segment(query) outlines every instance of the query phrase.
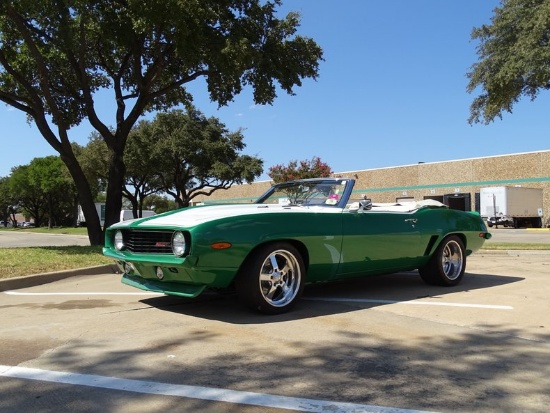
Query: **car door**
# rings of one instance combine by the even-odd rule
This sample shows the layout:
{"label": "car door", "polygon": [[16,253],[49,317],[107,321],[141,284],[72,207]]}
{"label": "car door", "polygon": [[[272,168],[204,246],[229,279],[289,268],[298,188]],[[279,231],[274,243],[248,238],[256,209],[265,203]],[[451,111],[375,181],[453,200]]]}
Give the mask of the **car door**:
{"label": "car door", "polygon": [[366,211],[343,213],[343,235],[341,260],[338,272],[338,276],[354,275],[390,272],[411,269],[424,253],[424,247],[421,243],[420,234],[418,227],[418,218],[414,212],[379,212],[370,210]]}

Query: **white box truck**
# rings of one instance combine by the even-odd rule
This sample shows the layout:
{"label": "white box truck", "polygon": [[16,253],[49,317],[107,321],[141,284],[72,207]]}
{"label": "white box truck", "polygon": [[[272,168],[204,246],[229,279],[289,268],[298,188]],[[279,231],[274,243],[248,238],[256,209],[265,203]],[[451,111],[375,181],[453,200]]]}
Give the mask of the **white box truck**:
{"label": "white box truck", "polygon": [[503,186],[497,187],[486,187],[480,189],[480,215],[487,219],[488,226],[498,225],[509,226],[513,226],[514,228],[525,227],[541,228],[543,220],[543,189],[539,188],[534,188]]}
{"label": "white box truck", "polygon": [[[121,223],[123,221],[130,220],[134,219],[133,211],[131,210],[121,210],[120,219]],[[150,210],[142,210],[142,218],[149,217],[155,215],[155,212]]]}
{"label": "white box truck", "polygon": [[[105,220],[105,203],[95,203],[96,211],[97,211],[101,226],[104,226]],[[86,220],[83,213],[82,209],[80,205],[78,205],[78,209],[77,226],[86,226]]]}
{"label": "white box truck", "polygon": [[[95,203],[96,210],[98,214],[100,221],[101,226],[104,226],[105,222],[105,203]],[[132,210],[121,210],[120,217],[120,221],[131,220],[129,219],[134,219]],[[80,205],[79,204],[78,209],[77,226],[86,226],[86,221]],[[155,215],[155,211],[146,210],[142,210],[142,217],[147,217]]]}

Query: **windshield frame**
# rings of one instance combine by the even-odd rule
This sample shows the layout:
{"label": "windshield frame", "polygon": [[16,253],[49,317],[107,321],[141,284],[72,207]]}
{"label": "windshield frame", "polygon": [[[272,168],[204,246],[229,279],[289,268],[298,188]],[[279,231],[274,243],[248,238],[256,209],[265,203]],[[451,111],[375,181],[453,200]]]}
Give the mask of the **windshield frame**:
{"label": "windshield frame", "polygon": [[261,196],[255,201],[255,204],[264,204],[274,193],[283,191],[287,188],[289,188],[302,186],[313,187],[329,185],[343,185],[344,189],[334,204],[320,203],[311,204],[299,203],[279,204],[290,207],[294,206],[305,207],[310,207],[315,206],[331,208],[345,208],[346,205],[351,195],[355,183],[355,179],[345,178],[315,178],[311,179],[298,180],[285,182],[273,185]]}

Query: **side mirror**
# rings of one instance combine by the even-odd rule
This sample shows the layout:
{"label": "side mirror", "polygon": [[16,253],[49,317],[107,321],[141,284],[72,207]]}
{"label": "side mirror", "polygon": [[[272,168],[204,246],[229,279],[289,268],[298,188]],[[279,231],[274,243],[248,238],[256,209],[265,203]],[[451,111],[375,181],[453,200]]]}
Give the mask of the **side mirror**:
{"label": "side mirror", "polygon": [[365,210],[371,210],[372,208],[372,200],[368,198],[366,198],[359,202],[360,206],[360,209]]}

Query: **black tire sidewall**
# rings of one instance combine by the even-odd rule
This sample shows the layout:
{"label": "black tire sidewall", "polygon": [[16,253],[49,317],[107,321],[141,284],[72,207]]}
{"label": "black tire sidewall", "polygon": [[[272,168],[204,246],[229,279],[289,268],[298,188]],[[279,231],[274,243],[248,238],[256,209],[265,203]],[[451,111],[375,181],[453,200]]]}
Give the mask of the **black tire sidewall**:
{"label": "black tire sidewall", "polygon": [[[440,244],[432,256],[428,264],[419,270],[421,277],[427,284],[443,286],[454,286],[460,283],[464,275],[466,266],[466,257],[464,244],[461,238],[456,235],[449,235]],[[462,254],[462,266],[460,274],[454,279],[449,279],[445,273],[443,266],[442,259],[443,251],[450,242],[454,242],[459,245],[461,256]]]}
{"label": "black tire sidewall", "polygon": [[[280,314],[289,311],[296,303],[300,297],[304,288],[305,270],[304,260],[298,249],[288,242],[277,242],[263,245],[254,250],[244,262],[235,281],[235,285],[239,298],[250,308],[256,311],[267,314]],[[300,270],[300,274],[299,285],[295,297],[284,306],[274,306],[266,301],[260,289],[258,276],[262,267],[267,257],[272,253],[279,250],[283,250],[293,255],[298,263]]]}

